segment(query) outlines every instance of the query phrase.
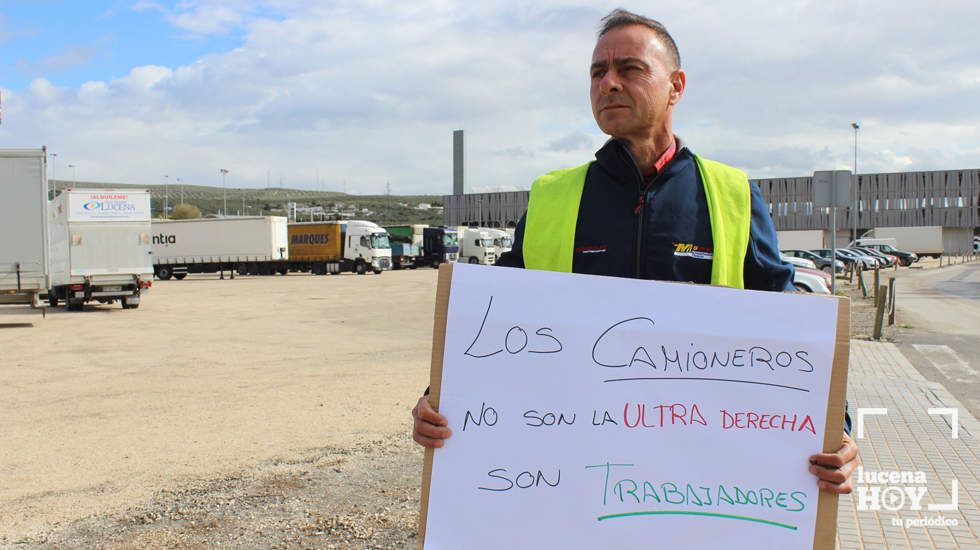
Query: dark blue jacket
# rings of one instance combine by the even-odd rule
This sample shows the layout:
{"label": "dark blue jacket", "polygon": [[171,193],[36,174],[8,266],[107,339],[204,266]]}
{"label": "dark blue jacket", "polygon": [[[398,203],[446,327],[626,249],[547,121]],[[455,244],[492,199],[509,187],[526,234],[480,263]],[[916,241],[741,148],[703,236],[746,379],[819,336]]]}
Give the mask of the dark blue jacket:
{"label": "dark blue jacket", "polygon": [[[713,250],[709,213],[703,184],[692,153],[678,141],[678,150],[673,160],[651,178],[644,178],[625,142],[612,138],[596,154],[596,161],[589,168],[578,214],[573,261],[573,273],[710,284],[711,262],[706,253]],[[744,263],[745,289],[773,291],[793,290],[794,266],[780,260],[776,232],[767,206],[757,185],[751,185],[751,215],[749,244]],[[524,268],[522,249],[525,221],[523,216],[517,226],[512,250],[501,255],[495,265]],[[850,434],[851,421],[845,404],[844,430]]]}
{"label": "dark blue jacket", "polygon": [[[578,214],[572,272],[577,273],[708,284],[711,279],[712,234],[704,187],[692,152],[679,142],[675,158],[649,180],[643,177],[625,142],[612,138],[596,154],[596,161],[589,168]],[[773,291],[792,290],[793,266],[780,260],[775,229],[766,204],[757,185],[751,184],[751,222],[749,246],[745,258],[744,273],[745,289]],[[517,227],[513,249],[501,255],[496,265],[524,268],[522,247],[525,221],[523,216]]]}

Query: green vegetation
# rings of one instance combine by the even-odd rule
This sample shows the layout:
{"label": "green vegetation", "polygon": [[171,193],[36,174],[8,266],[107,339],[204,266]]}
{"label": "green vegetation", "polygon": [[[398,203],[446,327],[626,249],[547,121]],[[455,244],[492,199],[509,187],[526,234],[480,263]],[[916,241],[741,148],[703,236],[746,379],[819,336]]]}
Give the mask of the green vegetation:
{"label": "green vegetation", "polygon": [[183,203],[173,207],[170,218],[176,220],[191,219],[201,218],[201,211],[196,205]]}
{"label": "green vegetation", "polygon": [[[417,209],[420,202],[436,207],[442,207],[442,197],[437,195],[354,195],[336,192],[280,188],[249,189],[206,186],[183,184],[183,202],[198,208],[201,216],[216,216],[222,209],[226,197],[228,214],[235,215],[242,213],[243,195],[245,200],[245,215],[272,215],[287,216],[286,205],[292,201],[299,205],[298,219],[304,221],[326,219],[360,219],[373,221],[382,225],[397,224],[421,224],[439,225],[443,223],[442,208],[423,210]],[[164,206],[165,186],[96,182],[73,182],[61,180],[49,180],[56,187],[95,188],[144,189],[150,190],[154,217],[161,217]],[[177,208],[181,200],[179,185],[169,185],[169,206],[172,210],[172,217],[177,217]],[[314,214],[301,209],[314,207]]]}

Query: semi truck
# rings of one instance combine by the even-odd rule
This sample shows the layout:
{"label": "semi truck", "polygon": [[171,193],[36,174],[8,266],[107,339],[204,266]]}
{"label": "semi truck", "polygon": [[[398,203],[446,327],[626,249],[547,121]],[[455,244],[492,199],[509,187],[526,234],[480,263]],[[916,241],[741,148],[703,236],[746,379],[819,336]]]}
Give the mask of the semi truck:
{"label": "semi truck", "polygon": [[50,286],[47,211],[46,149],[0,149],[0,185],[4,198],[0,203],[0,304],[30,304],[36,307]]}
{"label": "semi truck", "polygon": [[374,222],[353,220],[342,222],[297,222],[288,224],[289,244],[289,271],[308,272],[319,275],[352,272],[362,275],[370,271],[378,274],[392,268],[392,254],[388,233]]}
{"label": "semi truck", "polygon": [[153,266],[151,254],[150,191],[146,190],[86,189],[64,189],[49,205],[49,214],[51,283],[48,292],[49,303],[56,307],[62,301],[68,310],[79,310],[88,302],[111,304],[118,300],[125,310],[139,307],[142,293],[152,285]]}
{"label": "semi truck", "polygon": [[513,235],[507,231],[493,228],[487,228],[486,230],[493,240],[496,257],[499,259],[502,254],[511,250],[513,245]]}
{"label": "semi truck", "polygon": [[493,239],[487,229],[479,227],[458,226],[460,249],[458,261],[465,261],[471,264],[493,265],[496,260],[496,249],[494,245]]}
{"label": "semi truck", "polygon": [[444,226],[430,226],[423,224],[385,226],[393,242],[392,257],[393,266],[397,269],[408,267],[430,266],[434,268],[443,263],[456,261],[459,256],[459,246],[456,229]]}
{"label": "semi truck", "polygon": [[161,280],[184,279],[188,273],[212,273],[228,271],[244,275],[285,275],[288,271],[289,247],[288,243],[287,218],[276,216],[241,216],[243,217],[206,218],[183,220],[152,220],[153,273]]}

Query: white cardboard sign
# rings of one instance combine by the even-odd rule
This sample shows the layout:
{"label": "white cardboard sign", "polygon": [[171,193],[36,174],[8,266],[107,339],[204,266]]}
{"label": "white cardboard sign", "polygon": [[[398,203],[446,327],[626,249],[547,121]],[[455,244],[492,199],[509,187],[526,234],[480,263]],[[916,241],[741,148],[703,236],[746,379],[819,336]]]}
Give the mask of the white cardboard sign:
{"label": "white cardboard sign", "polygon": [[[451,278],[440,379],[438,375],[439,308],[433,356],[435,400],[454,432],[445,447],[427,455],[426,492],[423,499],[423,547],[430,550],[651,548],[814,549],[818,507],[825,508],[814,476],[808,472],[808,457],[826,447],[825,440],[840,442],[842,407],[831,400],[839,299],[702,286],[456,264],[441,274],[440,286]],[[836,418],[827,426],[828,412]]]}

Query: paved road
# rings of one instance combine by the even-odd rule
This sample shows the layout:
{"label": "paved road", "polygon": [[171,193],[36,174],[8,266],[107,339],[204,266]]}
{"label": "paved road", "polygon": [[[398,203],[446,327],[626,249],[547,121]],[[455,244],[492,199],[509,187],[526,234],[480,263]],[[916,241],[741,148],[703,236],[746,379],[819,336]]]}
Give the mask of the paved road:
{"label": "paved road", "polygon": [[980,261],[937,269],[921,270],[905,270],[896,282],[897,315],[896,322],[900,327],[896,339],[901,351],[926,379],[940,383],[968,408],[975,417],[980,417]]}

